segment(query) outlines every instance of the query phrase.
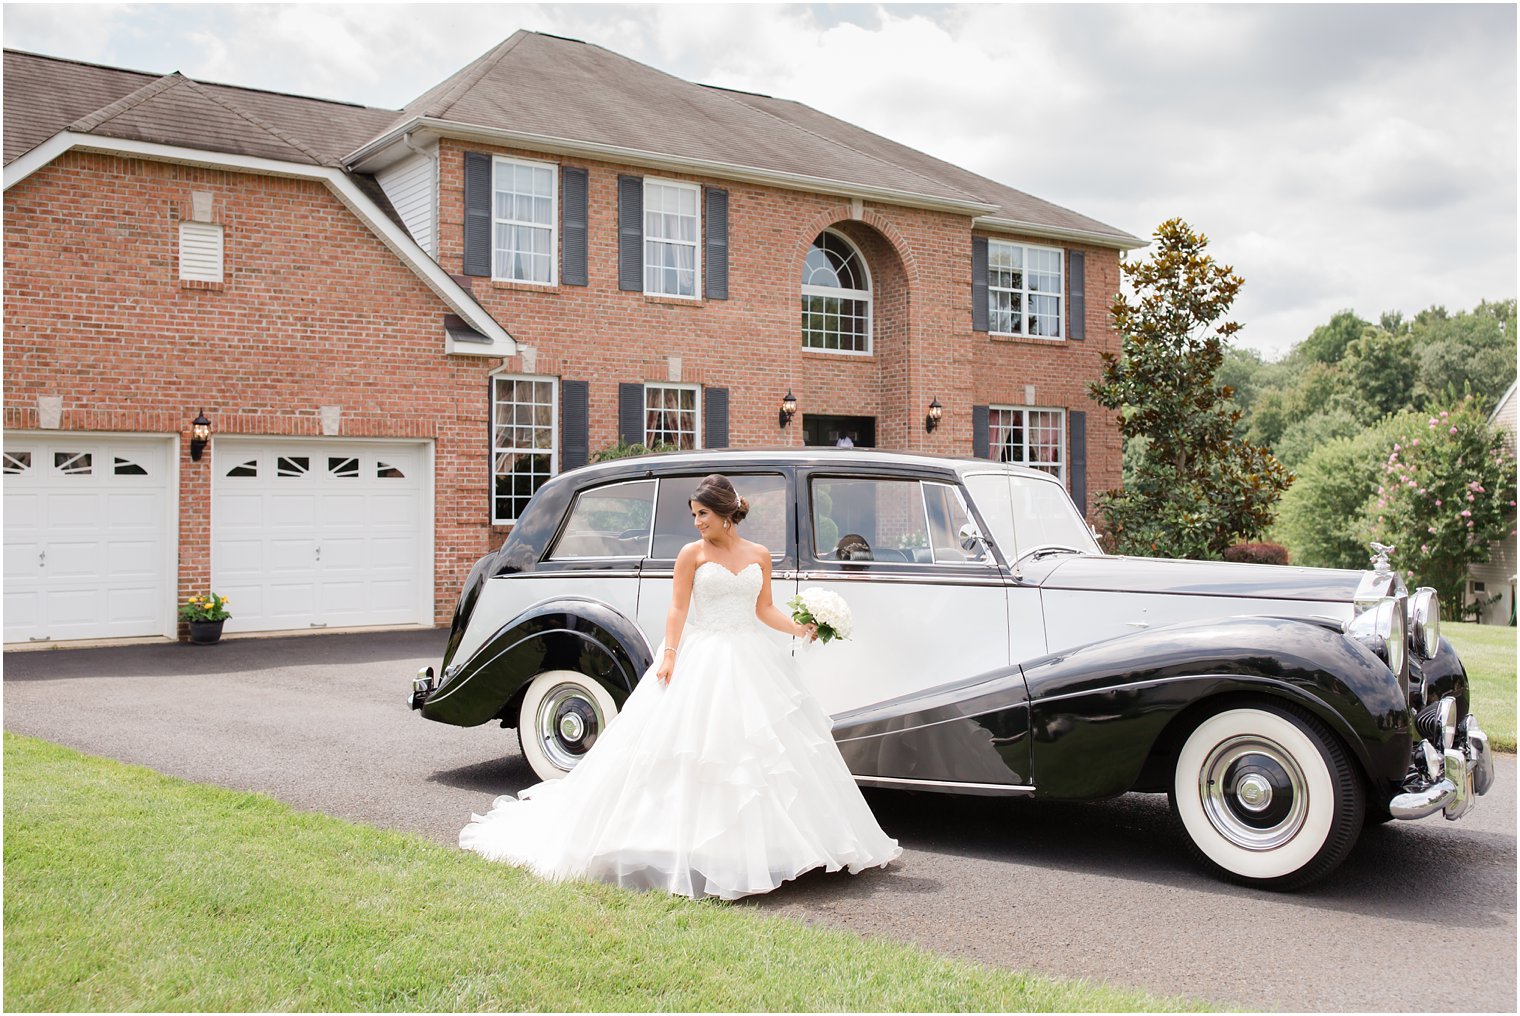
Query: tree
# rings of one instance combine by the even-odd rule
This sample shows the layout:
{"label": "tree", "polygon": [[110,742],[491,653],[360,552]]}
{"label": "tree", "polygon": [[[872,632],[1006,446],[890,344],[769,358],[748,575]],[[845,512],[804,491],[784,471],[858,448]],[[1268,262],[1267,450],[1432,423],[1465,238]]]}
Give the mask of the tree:
{"label": "tree", "polygon": [[[1283,498],[1273,535],[1288,546],[1293,563],[1315,567],[1366,569],[1370,558],[1371,523],[1365,512],[1370,500],[1375,500],[1390,447],[1416,424],[1423,425],[1426,418],[1410,413],[1391,418],[1364,430],[1354,423],[1352,433],[1330,438],[1299,461],[1291,462],[1297,478]],[[1319,414],[1307,421],[1325,420],[1329,414]]]}
{"label": "tree", "polygon": [[1348,309],[1337,312],[1328,323],[1315,328],[1310,335],[1295,347],[1290,355],[1303,361],[1333,364],[1341,360],[1350,344],[1362,336],[1369,323]]}
{"label": "tree", "polygon": [[1491,543],[1514,538],[1515,499],[1515,459],[1505,448],[1500,432],[1489,424],[1481,399],[1468,395],[1450,410],[1430,414],[1423,425],[1405,428],[1384,460],[1382,478],[1367,514],[1375,539],[1396,546],[1395,559],[1411,585],[1428,585],[1438,590],[1446,616],[1456,618],[1463,615],[1468,565],[1487,561]]}
{"label": "tree", "polygon": [[1410,332],[1417,352],[1417,394],[1427,404],[1449,405],[1458,400],[1470,383],[1472,391],[1494,404],[1515,378],[1516,346],[1516,300],[1511,299],[1497,302],[1483,302],[1470,312],[1448,315],[1443,308],[1432,308],[1417,315],[1411,326]]}
{"label": "tree", "polygon": [[1398,335],[1370,325],[1362,335],[1347,346],[1342,362],[1342,369],[1348,383],[1349,393],[1362,411],[1359,415],[1364,422],[1371,422],[1407,408],[1417,408],[1414,397],[1417,365],[1414,339],[1409,335]]}
{"label": "tree", "polygon": [[1230,544],[1256,538],[1272,520],[1274,505],[1293,478],[1265,449],[1235,438],[1240,412],[1227,405],[1233,391],[1216,383],[1227,339],[1241,327],[1224,319],[1243,281],[1230,267],[1218,265],[1206,251],[1208,239],[1177,218],[1157,228],[1155,252],[1148,260],[1122,263],[1121,270],[1135,291],[1133,299],[1120,292],[1111,308],[1122,343],[1120,354],[1105,353],[1103,378],[1089,387],[1096,402],[1119,413],[1119,429],[1127,441],[1143,437],[1148,441],[1134,464],[1134,482],[1099,495],[1095,500],[1116,551],[1216,559]]}

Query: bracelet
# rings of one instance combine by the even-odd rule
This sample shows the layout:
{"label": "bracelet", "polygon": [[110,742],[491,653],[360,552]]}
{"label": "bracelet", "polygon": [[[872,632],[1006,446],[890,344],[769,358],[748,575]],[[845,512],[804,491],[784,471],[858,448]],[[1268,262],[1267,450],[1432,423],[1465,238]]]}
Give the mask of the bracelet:
{"label": "bracelet", "polygon": [[676,653],[676,647],[667,647],[664,649],[664,653],[668,653],[672,654]]}

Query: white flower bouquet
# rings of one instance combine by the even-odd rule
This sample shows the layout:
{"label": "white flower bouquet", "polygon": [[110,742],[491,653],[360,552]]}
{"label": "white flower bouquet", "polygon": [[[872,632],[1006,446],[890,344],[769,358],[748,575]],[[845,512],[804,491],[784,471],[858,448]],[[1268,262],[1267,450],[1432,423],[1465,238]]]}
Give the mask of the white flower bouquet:
{"label": "white flower bouquet", "polygon": [[835,638],[848,639],[852,631],[852,614],[844,599],[837,594],[824,589],[812,588],[803,591],[789,600],[787,605],[791,608],[793,620],[800,624],[813,624],[817,626],[817,634],[820,642],[826,643]]}

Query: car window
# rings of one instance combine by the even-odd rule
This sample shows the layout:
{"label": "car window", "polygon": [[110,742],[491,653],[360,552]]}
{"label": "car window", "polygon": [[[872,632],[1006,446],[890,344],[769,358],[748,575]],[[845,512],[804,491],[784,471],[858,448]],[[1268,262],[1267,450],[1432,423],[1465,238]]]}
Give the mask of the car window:
{"label": "car window", "polygon": [[[779,474],[749,474],[727,473],[736,491],[750,502],[750,512],[739,528],[743,537],[766,547],[777,561],[785,556],[787,549],[787,519],[790,511],[786,477]],[[657,560],[673,560],[682,547],[698,538],[692,524],[689,498],[706,474],[687,476],[661,477],[657,499],[652,557]]]}
{"label": "car window", "polygon": [[649,546],[656,481],[639,480],[613,484],[584,491],[578,495],[565,528],[549,556],[550,560],[617,557],[643,558]]}
{"label": "car window", "polygon": [[968,551],[961,546],[960,534],[962,527],[970,525],[976,528],[955,486],[938,483],[923,483],[922,488],[935,563],[965,564],[970,563],[987,563],[988,553],[984,544],[977,542]]}
{"label": "car window", "polygon": [[863,478],[818,478],[811,480],[811,501],[815,559],[831,561],[918,563],[932,563],[933,557],[919,482],[911,480]]}
{"label": "car window", "polygon": [[1064,490],[1056,481],[1013,474],[984,473],[966,476],[965,481],[977,509],[990,530],[990,535],[1010,562],[1022,554],[1042,546],[1063,546],[1094,553],[1099,550],[1086,524],[1075,510]]}

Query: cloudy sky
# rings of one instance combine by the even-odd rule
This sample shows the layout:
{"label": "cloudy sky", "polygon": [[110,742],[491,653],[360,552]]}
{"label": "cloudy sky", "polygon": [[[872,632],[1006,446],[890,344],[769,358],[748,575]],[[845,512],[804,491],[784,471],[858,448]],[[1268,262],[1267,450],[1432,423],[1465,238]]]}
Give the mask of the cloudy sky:
{"label": "cloudy sky", "polygon": [[1516,8],[1512,5],[1185,6],[1109,5],[406,5],[85,5],[5,4],[5,46],[141,70],[397,108],[521,27],[598,44],[686,79],[794,99],[1145,238],[1166,218],[1179,215],[1210,237],[1212,252],[1247,280],[1233,316],[1245,326],[1239,342],[1275,357],[1343,307],[1369,317],[1441,304],[1453,310],[1516,295]]}

